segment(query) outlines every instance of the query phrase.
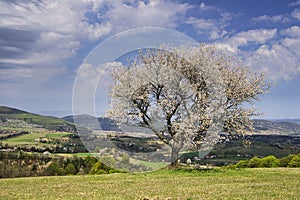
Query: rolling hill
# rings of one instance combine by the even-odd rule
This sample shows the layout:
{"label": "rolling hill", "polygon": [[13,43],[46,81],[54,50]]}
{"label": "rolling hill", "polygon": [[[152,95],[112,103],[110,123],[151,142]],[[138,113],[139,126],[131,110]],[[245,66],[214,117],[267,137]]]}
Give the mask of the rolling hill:
{"label": "rolling hill", "polygon": [[255,119],[253,120],[254,132],[276,134],[300,134],[300,124],[288,121],[278,121],[262,120]]}
{"label": "rolling hill", "polygon": [[108,118],[102,117],[97,118],[89,115],[84,114],[82,115],[77,115],[73,116],[73,115],[61,118],[72,123],[76,123],[76,124],[87,128],[91,130],[96,130],[111,131],[122,132],[122,131],[118,126],[115,121],[112,120]]}
{"label": "rolling hill", "polygon": [[35,127],[44,128],[50,130],[62,131],[73,132],[76,130],[74,124],[68,121],[58,118],[50,116],[44,116],[24,111],[14,108],[12,108],[4,106],[0,106],[0,125],[3,126],[10,127],[23,128],[24,126],[28,128],[28,127],[37,128]]}

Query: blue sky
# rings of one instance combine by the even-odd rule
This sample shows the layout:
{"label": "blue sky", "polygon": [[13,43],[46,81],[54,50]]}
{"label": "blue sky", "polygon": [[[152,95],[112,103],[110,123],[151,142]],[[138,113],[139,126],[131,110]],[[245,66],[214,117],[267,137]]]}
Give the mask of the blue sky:
{"label": "blue sky", "polygon": [[263,97],[261,102],[257,105],[264,114],[263,118],[296,118],[300,116],[300,0],[247,0],[175,1],[151,0],[147,1],[129,0],[108,1],[104,0],[9,0],[1,0],[0,8],[0,104],[15,107],[33,112],[61,115],[72,113],[72,94],[74,81],[79,67],[90,51],[100,43],[121,32],[135,28],[150,27],[160,27],[181,32],[197,41],[215,45],[240,59],[255,71],[264,71],[268,80],[275,83],[269,94]]}

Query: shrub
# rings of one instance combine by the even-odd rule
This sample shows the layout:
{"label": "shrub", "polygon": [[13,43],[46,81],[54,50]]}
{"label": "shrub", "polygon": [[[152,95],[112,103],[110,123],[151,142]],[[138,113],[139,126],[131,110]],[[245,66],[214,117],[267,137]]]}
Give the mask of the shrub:
{"label": "shrub", "polygon": [[300,167],[300,154],[297,155],[296,154],[288,164],[288,167]]}
{"label": "shrub", "polygon": [[247,165],[247,167],[251,168],[255,168],[260,166],[262,159],[261,159],[257,157],[254,157],[250,159]]}
{"label": "shrub", "polygon": [[279,160],[279,166],[282,167],[288,167],[289,163],[290,161],[291,163],[291,160],[297,155],[293,154],[291,154],[289,155],[284,157]]}
{"label": "shrub", "polygon": [[57,162],[51,162],[51,163],[48,167],[46,171],[47,175],[52,176],[62,175],[64,174],[64,170],[58,166],[60,165],[57,164]]}
{"label": "shrub", "polygon": [[274,156],[269,156],[262,158],[259,166],[257,167],[278,167],[279,165],[279,160]]}
{"label": "shrub", "polygon": [[110,168],[108,167],[100,161],[98,161],[98,162],[94,164],[94,165],[90,171],[90,174],[98,174],[109,173]]}
{"label": "shrub", "polygon": [[65,168],[65,173],[67,174],[74,175],[78,172],[77,171],[75,167],[72,163],[69,163]]}
{"label": "shrub", "polygon": [[237,168],[246,168],[248,164],[249,160],[242,160],[238,162],[235,166]]}
{"label": "shrub", "polygon": [[111,168],[115,168],[116,164],[116,161],[113,157],[109,156],[105,156],[103,157],[102,157],[98,160],[101,160],[99,161],[105,164],[107,166]]}

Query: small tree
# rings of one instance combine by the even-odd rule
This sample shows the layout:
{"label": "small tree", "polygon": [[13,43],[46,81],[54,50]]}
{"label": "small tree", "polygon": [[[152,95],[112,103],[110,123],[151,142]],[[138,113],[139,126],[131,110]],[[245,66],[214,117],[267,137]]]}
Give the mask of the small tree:
{"label": "small tree", "polygon": [[269,168],[271,167],[275,167],[279,166],[279,161],[276,157],[271,155],[272,156],[269,156],[262,158],[260,163],[258,167],[265,167]]}
{"label": "small tree", "polygon": [[231,57],[217,51],[215,47],[203,45],[198,46],[200,47],[188,49],[179,48],[175,49],[164,47],[158,50],[154,50],[140,51],[138,58],[128,66],[115,69],[112,75],[113,81],[110,93],[112,109],[109,112],[109,116],[122,123],[133,124],[147,127],[153,131],[159,139],[172,148],[171,163],[176,164],[181,150],[185,149],[193,150],[205,147],[206,143],[213,142],[205,138],[210,137],[213,141],[217,136],[213,136],[218,130],[225,131],[229,133],[243,133],[245,129],[252,128],[252,122],[249,118],[255,114],[254,108],[243,107],[244,103],[249,103],[253,104],[261,94],[265,93],[268,89],[269,85],[265,83],[263,74],[257,73],[252,73],[249,68],[236,61]]}
{"label": "small tree", "polygon": [[262,161],[263,160],[259,158],[255,156],[256,157],[251,158],[248,163],[247,166],[247,167],[251,168],[255,168],[260,166],[260,164]]}
{"label": "small tree", "polygon": [[74,175],[78,172],[77,171],[75,167],[72,163],[69,163],[65,168],[65,173],[68,175]]}
{"label": "small tree", "polygon": [[290,162],[289,161],[288,167],[300,167],[300,154],[297,155],[296,154]]}

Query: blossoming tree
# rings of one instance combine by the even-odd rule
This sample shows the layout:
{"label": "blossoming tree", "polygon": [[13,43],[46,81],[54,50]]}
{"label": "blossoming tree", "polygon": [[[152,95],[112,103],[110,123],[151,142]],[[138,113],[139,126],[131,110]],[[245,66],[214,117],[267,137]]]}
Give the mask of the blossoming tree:
{"label": "blossoming tree", "polygon": [[219,51],[213,46],[201,45],[199,47],[187,49],[183,48],[172,48],[164,47],[154,50],[140,51],[138,58],[128,66],[119,67],[112,72],[113,82],[110,89],[111,107],[108,115],[120,123],[139,125],[151,129],[160,140],[172,148],[171,163],[176,165],[179,157],[179,152],[183,150],[197,150],[215,142],[219,133],[226,132],[233,134],[243,134],[244,130],[253,127],[250,117],[256,114],[255,109],[249,105],[244,106],[246,102],[252,104],[269,89],[269,84],[265,83],[263,73],[252,73],[248,67]]}

